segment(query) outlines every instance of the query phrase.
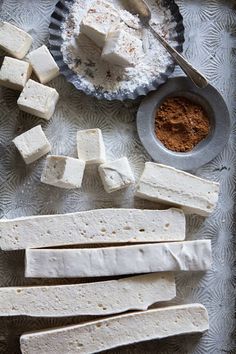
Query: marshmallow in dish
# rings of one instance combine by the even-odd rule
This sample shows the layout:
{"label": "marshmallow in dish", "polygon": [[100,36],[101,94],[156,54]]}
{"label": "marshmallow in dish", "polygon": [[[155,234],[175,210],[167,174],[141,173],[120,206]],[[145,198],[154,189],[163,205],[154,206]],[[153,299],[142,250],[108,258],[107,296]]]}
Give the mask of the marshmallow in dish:
{"label": "marshmallow in dish", "polygon": [[[167,70],[173,61],[162,45],[150,32],[145,30],[141,24],[138,16],[132,14],[126,10],[123,1],[114,0],[110,0],[109,4],[114,7],[119,16],[119,21],[112,24],[109,29],[103,47],[99,47],[97,41],[91,39],[84,29],[82,24],[88,15],[92,6],[96,6],[97,1],[91,0],[74,0],[70,7],[68,16],[62,24],[61,31],[62,44],[57,56],[62,56],[63,61],[69,68],[72,72],[72,77],[67,79],[71,81],[73,76],[74,83],[78,81],[82,90],[90,95],[94,95],[98,98],[103,98],[112,99],[126,97],[136,97],[143,90],[144,86],[149,90],[149,85],[153,87],[151,83],[162,74],[166,74]],[[128,35],[130,39],[133,36],[142,42],[141,54],[136,47],[135,64],[128,66],[123,66],[115,64],[102,58],[102,52],[107,43],[110,34],[117,27],[122,28]],[[152,16],[151,23],[155,28],[159,34],[165,36],[174,47],[181,43],[182,39],[178,35],[178,31],[176,31],[176,21],[167,5],[155,0],[149,0],[149,4],[152,10]],[[181,20],[179,20],[180,27],[181,29]],[[93,21],[92,26],[96,26]]]}
{"label": "marshmallow in dish", "polygon": [[126,26],[121,21],[120,11],[107,2],[105,1],[99,0],[94,2],[83,19],[80,26],[80,31],[91,40],[102,50],[101,59],[111,64],[126,67],[134,66],[144,55],[142,40],[138,38],[135,34],[132,35],[126,31]]}
{"label": "marshmallow in dish", "polygon": [[83,20],[82,20],[80,28],[82,33],[92,40],[98,47],[103,48],[105,44],[107,36],[113,24],[118,24],[120,19],[118,11],[109,3],[107,1],[99,0],[95,1],[89,9],[87,14]]}
{"label": "marshmallow in dish", "polygon": [[110,63],[125,67],[134,66],[137,62],[144,54],[141,40],[135,36],[128,33],[123,28],[119,27],[109,32],[102,54],[102,59]]}

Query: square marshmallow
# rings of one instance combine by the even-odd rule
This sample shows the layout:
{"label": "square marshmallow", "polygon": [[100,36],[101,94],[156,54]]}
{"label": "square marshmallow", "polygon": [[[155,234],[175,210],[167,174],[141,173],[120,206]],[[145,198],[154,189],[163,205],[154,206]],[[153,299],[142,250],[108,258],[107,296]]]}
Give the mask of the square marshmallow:
{"label": "square marshmallow", "polygon": [[127,158],[125,157],[124,157],[117,160],[103,164],[99,166],[99,173],[101,177],[104,187],[107,193],[111,193],[118,190],[125,188],[131,184],[135,183],[135,180],[130,166]]}
{"label": "square marshmallow", "polygon": [[6,22],[0,21],[0,48],[1,48],[13,56],[19,59],[21,59],[26,55],[29,50],[33,40],[31,36],[29,34],[22,30],[11,24]]}
{"label": "square marshmallow", "polygon": [[20,109],[31,114],[44,119],[49,120],[53,114],[57,103],[59,98],[59,95],[55,89],[44,85],[30,79],[26,84],[19,98],[18,99],[17,103]]}
{"label": "square marshmallow", "polygon": [[13,142],[23,158],[26,164],[29,164],[37,160],[47,153],[51,150],[51,146],[44,133],[41,126],[39,125],[22,134],[17,137],[13,140]]}
{"label": "square marshmallow", "polygon": [[139,59],[143,57],[144,53],[143,50],[142,41],[138,38],[122,29],[117,29],[109,33],[107,40],[102,53],[102,59],[112,64],[115,64],[120,66],[127,67],[133,66],[137,63]]}
{"label": "square marshmallow", "polygon": [[105,147],[101,130],[99,129],[89,129],[87,130],[82,130],[77,132],[77,143],[78,157],[84,161],[88,164],[97,164],[104,163],[106,160]]}
{"label": "square marshmallow", "polygon": [[0,70],[0,85],[4,86],[5,87],[21,91],[25,85],[31,75],[32,71],[31,65],[29,63],[13,58],[5,56],[3,63]]}
{"label": "square marshmallow", "polygon": [[87,15],[82,21],[80,27],[81,32],[93,41],[98,47],[103,48],[109,31],[112,26],[119,23],[120,19],[118,11],[108,2],[101,0],[97,0],[89,9]]}
{"label": "square marshmallow", "polygon": [[58,187],[67,189],[80,188],[82,183],[83,176],[85,167],[85,162],[81,160],[69,157],[52,155],[47,157],[46,164],[41,177],[41,182],[47,184]]}
{"label": "square marshmallow", "polygon": [[42,46],[35,50],[29,53],[27,57],[28,57],[29,61],[32,66],[34,71],[38,78],[40,82],[44,84],[50,81],[59,75],[59,68],[47,47],[43,44]]}

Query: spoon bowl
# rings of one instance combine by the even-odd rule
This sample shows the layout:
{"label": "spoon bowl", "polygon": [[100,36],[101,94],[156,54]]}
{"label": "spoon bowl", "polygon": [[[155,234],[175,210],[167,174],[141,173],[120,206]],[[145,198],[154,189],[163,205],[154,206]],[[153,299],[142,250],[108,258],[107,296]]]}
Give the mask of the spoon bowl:
{"label": "spoon bowl", "polygon": [[192,81],[197,87],[201,88],[205,88],[208,84],[206,77],[195,68],[175,49],[171,45],[150,25],[151,15],[151,11],[149,7],[144,0],[126,0],[125,3],[127,9],[134,14],[139,16],[140,20],[144,27],[146,27],[159,41],[165,48],[172,57],[176,63],[180,66],[185,73]]}

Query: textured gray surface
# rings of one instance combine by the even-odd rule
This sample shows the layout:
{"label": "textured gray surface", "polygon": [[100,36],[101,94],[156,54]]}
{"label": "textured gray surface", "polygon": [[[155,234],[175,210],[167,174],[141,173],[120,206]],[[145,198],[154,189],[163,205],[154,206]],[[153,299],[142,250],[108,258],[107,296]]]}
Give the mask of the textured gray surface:
{"label": "textured gray surface", "polygon": [[[180,0],[179,3],[186,28],[185,54],[191,62],[195,64],[222,93],[228,105],[233,122],[232,130],[229,143],[223,152],[211,162],[196,172],[197,175],[221,182],[220,203],[212,216],[205,220],[195,216],[188,217],[188,239],[207,238],[212,239],[214,260],[213,269],[206,274],[188,274],[178,275],[177,280],[178,295],[175,303],[201,302],[207,307],[210,317],[210,330],[202,337],[181,337],[168,340],[150,342],[111,351],[113,353],[180,353],[212,354],[235,353],[233,338],[234,323],[234,304],[235,290],[233,280],[235,254],[233,237],[234,229],[235,171],[236,161],[235,150],[236,120],[236,86],[235,27],[236,15],[235,2],[228,0]],[[127,155],[138,178],[144,164],[149,158],[145,153],[138,139],[135,124],[135,114],[139,102],[99,102],[78,92],[60,77],[50,84],[57,88],[61,97],[54,116],[48,123],[19,111],[16,105],[17,94],[12,90],[0,89],[0,217],[12,218],[17,216],[69,212],[104,207],[154,207],[154,205],[140,200],[134,200],[132,189],[111,195],[104,193],[99,177],[92,169],[87,170],[82,190],[69,192],[42,185],[39,180],[44,160],[26,167],[10,141],[18,134],[34,126],[40,122],[53,146],[53,153],[76,155],[75,137],[77,129],[98,127],[102,129],[110,158]],[[5,0],[0,2],[2,8],[0,13],[1,17],[24,28],[34,36],[34,49],[47,40],[48,31],[47,26],[56,1],[52,0]],[[16,318],[0,319],[0,354],[19,354],[18,336],[24,331],[80,322],[81,318],[59,320],[51,319],[29,319],[20,317]],[[37,284],[41,282],[26,280],[23,276],[23,252],[4,253],[0,252],[0,286]],[[178,68],[176,74],[182,74]]]}

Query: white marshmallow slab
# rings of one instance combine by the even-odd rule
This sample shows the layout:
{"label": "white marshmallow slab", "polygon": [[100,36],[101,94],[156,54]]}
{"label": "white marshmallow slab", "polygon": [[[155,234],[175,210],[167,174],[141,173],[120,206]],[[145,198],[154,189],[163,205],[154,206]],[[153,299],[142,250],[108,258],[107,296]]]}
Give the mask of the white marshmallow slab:
{"label": "white marshmallow slab", "polygon": [[0,21],[0,47],[11,55],[19,59],[21,59],[26,55],[29,50],[33,40],[31,36],[26,32],[11,24],[3,21]]}
{"label": "white marshmallow slab", "polygon": [[163,165],[150,162],[146,162],[143,173],[137,186],[136,195],[141,198],[159,202],[162,202],[167,204],[180,206],[186,213],[193,213],[206,216],[213,212],[217,204],[219,192],[219,184],[214,182],[197,177],[193,175],[168,166]]}
{"label": "white marshmallow slab", "polygon": [[19,151],[26,164],[29,164],[37,160],[48,153],[51,149],[51,146],[47,138],[42,129],[41,125],[39,125],[22,134],[16,137],[13,141],[16,147]]}
{"label": "white marshmallow slab", "polygon": [[153,274],[131,277],[124,279],[74,285],[47,286],[27,287],[16,287],[0,288],[0,316],[18,316],[51,317],[81,316],[86,315],[107,315],[124,312],[130,310],[145,310],[151,305],[157,302],[172,300],[176,295],[174,275],[168,273],[160,274]]}
{"label": "white marshmallow slab", "polygon": [[8,88],[21,91],[30,77],[32,72],[32,68],[30,64],[24,61],[23,61],[13,58],[5,56],[3,63],[0,70],[0,85],[1,85]]}
{"label": "white marshmallow slab", "polygon": [[116,24],[119,23],[120,19],[118,11],[107,1],[101,0],[96,0],[89,9],[87,15],[82,21],[80,27],[80,31],[93,41],[98,47],[103,48],[108,34],[111,27]]}
{"label": "white marshmallow slab", "polygon": [[117,160],[110,162],[105,163],[99,166],[99,172],[102,182],[107,193],[111,193],[116,191],[127,187],[135,182],[134,176],[129,163],[128,158],[124,157]]}
{"label": "white marshmallow slab", "polygon": [[27,249],[25,259],[25,276],[35,278],[56,278],[114,276],[117,275],[134,274],[155,272],[178,271],[204,271],[210,269],[212,260],[211,249],[211,242],[207,240],[200,240],[196,241],[192,241],[168,243],[126,246],[102,248],[80,249],[45,249],[39,250]]}
{"label": "white marshmallow slab", "polygon": [[45,166],[41,176],[41,182],[47,184],[57,187],[62,188],[69,189],[80,188],[81,186],[84,173],[85,166],[85,162],[81,160],[69,157],[63,156],[51,155],[47,157]]}
{"label": "white marshmallow slab", "polygon": [[59,74],[59,68],[47,47],[43,44],[42,46],[33,51],[28,54],[28,59],[33,69],[39,80],[42,84],[46,84],[47,83],[58,76]]}
{"label": "white marshmallow slab", "polygon": [[106,43],[103,49],[102,55],[102,59],[112,64],[113,64],[125,67],[135,66],[137,63],[144,55],[142,44],[142,41],[138,38],[122,29],[117,29],[111,32],[110,32],[107,38]]}
{"label": "white marshmallow slab", "polygon": [[53,114],[57,103],[59,98],[58,92],[53,88],[40,84],[35,81],[30,79],[26,84],[17,102],[18,105],[21,110],[36,116],[44,119],[49,120]]}
{"label": "white marshmallow slab", "polygon": [[181,241],[185,239],[185,217],[182,211],[178,209],[159,210],[119,209],[106,209],[86,211],[68,214],[26,217],[15,219],[4,219],[0,220],[0,249],[7,251],[30,248],[37,248],[79,244],[124,243],[129,243],[140,242],[144,243],[170,241]]}
{"label": "white marshmallow slab", "polygon": [[147,311],[131,313],[100,320],[50,330],[38,331],[39,332],[25,334],[21,336],[20,341],[22,354],[50,354],[54,353],[67,354],[73,354],[77,353],[84,354],[90,354],[99,352],[120,346],[149,340],[166,338],[172,336],[184,334],[202,333],[209,329],[209,322],[207,310],[202,304],[189,304],[187,305],[180,305],[160,308]]}
{"label": "white marshmallow slab", "polygon": [[81,130],[77,132],[77,147],[78,155],[79,159],[81,159],[87,163],[85,164],[97,164],[104,163],[106,160],[105,146],[104,143],[102,133],[100,129],[89,129],[85,130]]}

